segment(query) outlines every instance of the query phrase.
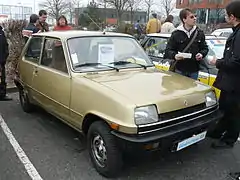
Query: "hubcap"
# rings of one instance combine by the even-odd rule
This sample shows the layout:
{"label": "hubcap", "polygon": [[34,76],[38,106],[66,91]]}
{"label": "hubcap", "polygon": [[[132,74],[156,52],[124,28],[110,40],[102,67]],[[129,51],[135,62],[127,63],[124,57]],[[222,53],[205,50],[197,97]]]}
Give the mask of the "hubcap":
{"label": "hubcap", "polygon": [[107,158],[107,152],[104,141],[103,141],[102,137],[98,134],[94,136],[91,143],[92,152],[95,159],[95,160],[100,167],[105,167]]}

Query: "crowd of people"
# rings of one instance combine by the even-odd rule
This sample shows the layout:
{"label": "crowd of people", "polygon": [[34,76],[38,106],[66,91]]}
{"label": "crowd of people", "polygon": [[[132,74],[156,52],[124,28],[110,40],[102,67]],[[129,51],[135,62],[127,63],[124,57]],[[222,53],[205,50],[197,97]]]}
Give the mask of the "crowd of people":
{"label": "crowd of people", "polygon": [[143,28],[140,24],[140,23],[139,19],[134,25],[134,29],[137,35],[136,39],[140,39],[140,38],[143,34],[158,33],[172,33],[176,28],[173,23],[174,17],[172,15],[168,15],[163,24],[161,22],[157,17],[157,15],[156,13],[152,13],[151,17],[146,26],[146,27]]}
{"label": "crowd of people", "polygon": [[[22,31],[23,36],[27,38],[25,39],[28,39],[28,37],[35,33],[41,32],[45,32],[49,31],[49,26],[47,22],[46,23],[47,17],[47,12],[44,10],[40,10],[38,16],[37,14],[33,14],[30,16],[29,23],[26,28]],[[53,31],[70,30],[73,28],[67,24],[69,23],[64,15],[61,15],[57,20],[57,22],[53,29]]]}

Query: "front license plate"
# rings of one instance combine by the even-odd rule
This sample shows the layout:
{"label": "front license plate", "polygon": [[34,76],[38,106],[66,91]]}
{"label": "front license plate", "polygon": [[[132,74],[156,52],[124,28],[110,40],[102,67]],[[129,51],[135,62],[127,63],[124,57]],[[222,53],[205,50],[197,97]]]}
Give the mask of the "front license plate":
{"label": "front license plate", "polygon": [[207,132],[208,131],[205,131],[201,133],[193,136],[178,143],[177,150],[178,151],[189,146],[202,140],[205,139]]}

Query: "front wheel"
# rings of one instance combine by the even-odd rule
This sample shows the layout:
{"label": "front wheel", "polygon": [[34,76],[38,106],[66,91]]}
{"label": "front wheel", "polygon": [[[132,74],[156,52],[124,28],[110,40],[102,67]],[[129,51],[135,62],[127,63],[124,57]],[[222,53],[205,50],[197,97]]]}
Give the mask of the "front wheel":
{"label": "front wheel", "polygon": [[92,162],[97,171],[102,175],[108,177],[114,177],[119,173],[123,163],[122,160],[122,154],[119,149],[115,138],[110,132],[110,129],[104,122],[98,121],[92,124],[89,129],[87,137],[88,137],[88,149],[90,156]]}

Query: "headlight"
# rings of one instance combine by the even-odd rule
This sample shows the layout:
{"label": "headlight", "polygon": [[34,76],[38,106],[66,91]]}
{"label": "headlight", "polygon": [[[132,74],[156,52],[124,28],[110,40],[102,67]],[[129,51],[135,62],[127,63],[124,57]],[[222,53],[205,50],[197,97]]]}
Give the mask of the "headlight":
{"label": "headlight", "polygon": [[212,91],[205,94],[206,103],[206,107],[209,107],[214,105],[217,104],[217,99],[215,93]]}
{"label": "headlight", "polygon": [[136,125],[141,125],[146,124],[153,123],[158,121],[158,115],[157,110],[155,105],[151,105],[149,106],[139,107],[135,109],[135,111],[134,116]]}

